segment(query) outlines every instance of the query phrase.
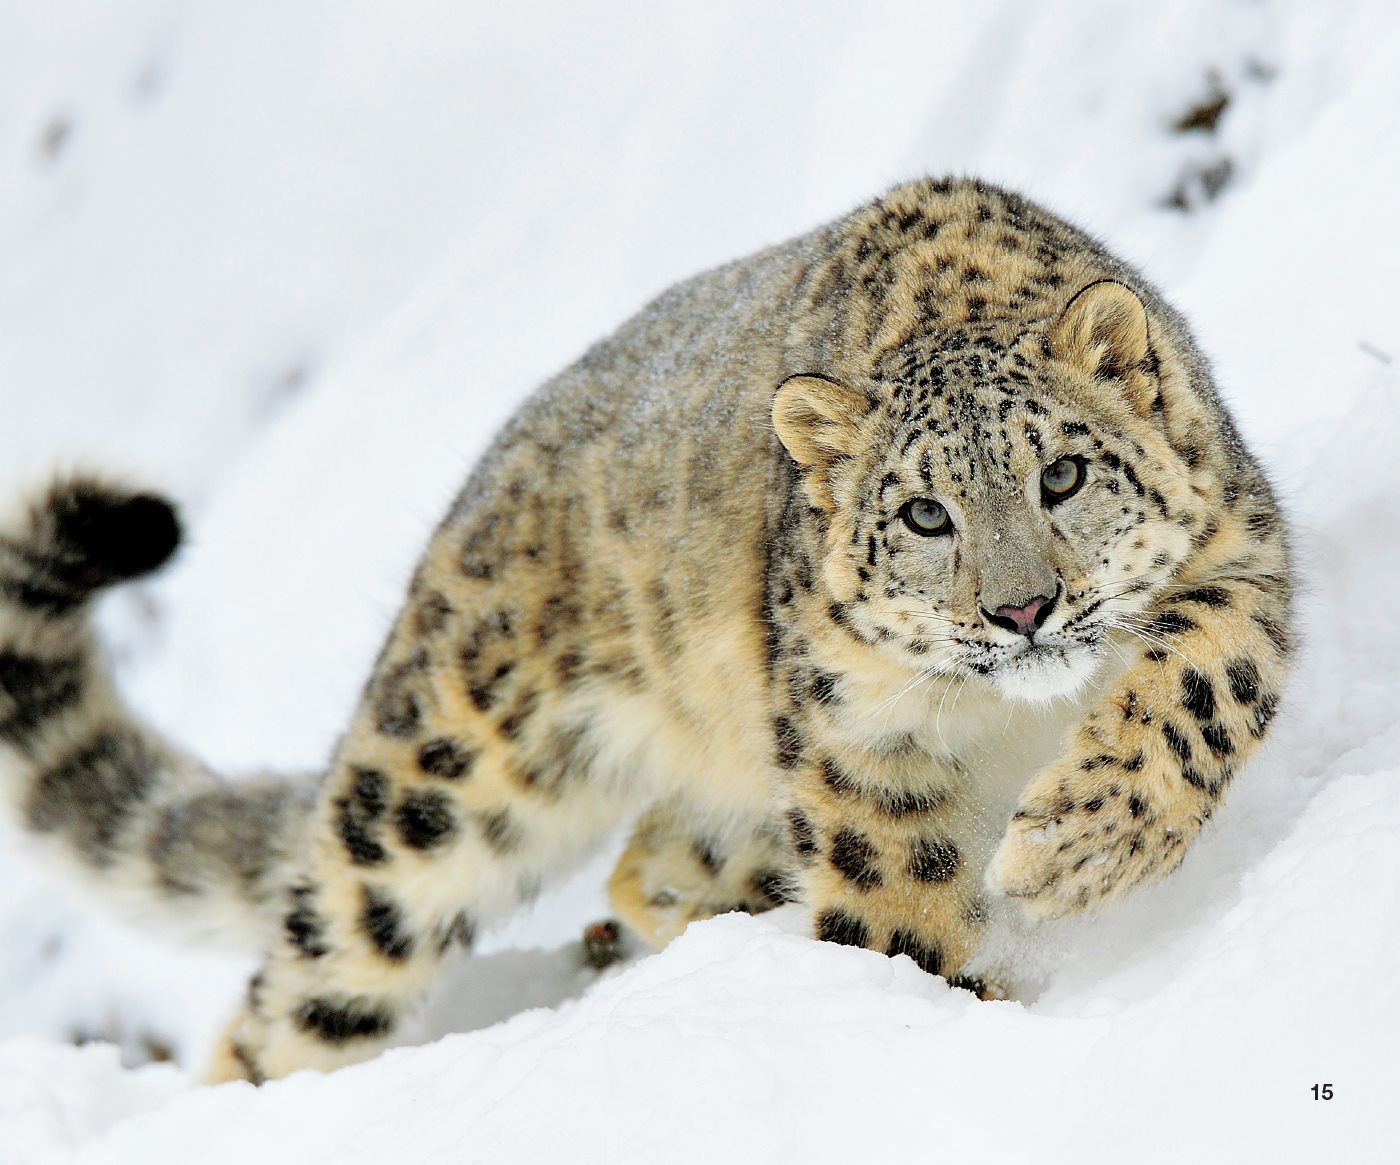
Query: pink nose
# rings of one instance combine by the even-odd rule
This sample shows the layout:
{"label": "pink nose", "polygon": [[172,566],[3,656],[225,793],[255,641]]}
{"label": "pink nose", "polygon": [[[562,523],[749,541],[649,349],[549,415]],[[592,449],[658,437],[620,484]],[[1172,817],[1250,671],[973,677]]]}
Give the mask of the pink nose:
{"label": "pink nose", "polygon": [[997,608],[994,614],[983,611],[989,622],[1006,630],[1030,637],[1043,625],[1056,604],[1058,595],[1053,596],[1038,596],[1021,606],[1004,605]]}

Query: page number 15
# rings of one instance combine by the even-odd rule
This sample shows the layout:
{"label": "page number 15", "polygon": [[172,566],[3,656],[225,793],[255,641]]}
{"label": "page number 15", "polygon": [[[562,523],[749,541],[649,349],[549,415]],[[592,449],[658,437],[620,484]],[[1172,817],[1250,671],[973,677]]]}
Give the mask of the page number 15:
{"label": "page number 15", "polygon": [[1314,1100],[1332,1100],[1334,1095],[1332,1084],[1328,1083],[1322,1084],[1314,1084],[1311,1089]]}

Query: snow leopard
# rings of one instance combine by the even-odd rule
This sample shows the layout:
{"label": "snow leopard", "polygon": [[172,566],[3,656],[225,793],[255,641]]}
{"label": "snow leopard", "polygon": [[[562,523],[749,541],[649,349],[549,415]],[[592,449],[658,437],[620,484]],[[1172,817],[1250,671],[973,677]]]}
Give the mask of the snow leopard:
{"label": "snow leopard", "polygon": [[908,958],[929,974],[991,995],[979,965],[991,921],[1011,914],[1039,925],[1102,905],[1175,870],[1262,739],[1278,707],[1293,645],[1287,530],[1268,480],[1238,433],[1185,321],[1139,273],[1089,236],[1025,197],[978,180],[926,178],[905,183],[826,226],[676,285],[538,390],[499,433],[432,535],[348,724],[320,774],[233,780],[216,773],[132,715],[107,672],[89,618],[95,595],[160,567],[180,544],[180,518],[165,497],[95,474],[62,476],[32,496],[0,537],[0,789],[17,824],[126,908],[257,948],[263,961],[209,1068],[209,1080],[263,1080],[366,1060],[391,1039],[446,957],[578,865],[620,828],[632,830],[608,888],[626,932],[658,948],[698,919],[797,902],[815,939]]}

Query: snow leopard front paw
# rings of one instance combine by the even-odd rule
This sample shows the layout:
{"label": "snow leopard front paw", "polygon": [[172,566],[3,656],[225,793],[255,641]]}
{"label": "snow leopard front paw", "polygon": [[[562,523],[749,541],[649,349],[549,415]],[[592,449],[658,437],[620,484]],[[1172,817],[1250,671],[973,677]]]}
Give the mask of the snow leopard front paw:
{"label": "snow leopard front paw", "polygon": [[1106,783],[1095,774],[1072,770],[1067,776],[1052,769],[1033,783],[1019,805],[988,867],[986,882],[990,891],[1021,900],[1030,917],[1043,920],[1073,914],[1122,894],[1139,883],[1159,878],[1174,869],[1184,857],[1186,843],[1199,830],[1200,820],[1178,814],[1127,783]]}

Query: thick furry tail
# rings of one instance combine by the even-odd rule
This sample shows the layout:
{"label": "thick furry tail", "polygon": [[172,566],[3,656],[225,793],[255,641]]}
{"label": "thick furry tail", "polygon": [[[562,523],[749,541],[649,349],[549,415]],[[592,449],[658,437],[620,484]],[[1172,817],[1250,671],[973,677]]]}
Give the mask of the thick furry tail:
{"label": "thick furry tail", "polygon": [[188,932],[225,943],[262,946],[287,914],[293,863],[309,818],[313,782],[266,779],[225,782],[137,721],[120,701],[104,668],[88,619],[92,598],[104,588],[155,571],[173,555],[181,536],[176,510],[167,500],[84,476],[59,480],[30,503],[19,519],[0,527],[0,796],[21,828],[41,839],[99,892],[131,914],[154,917]]}

